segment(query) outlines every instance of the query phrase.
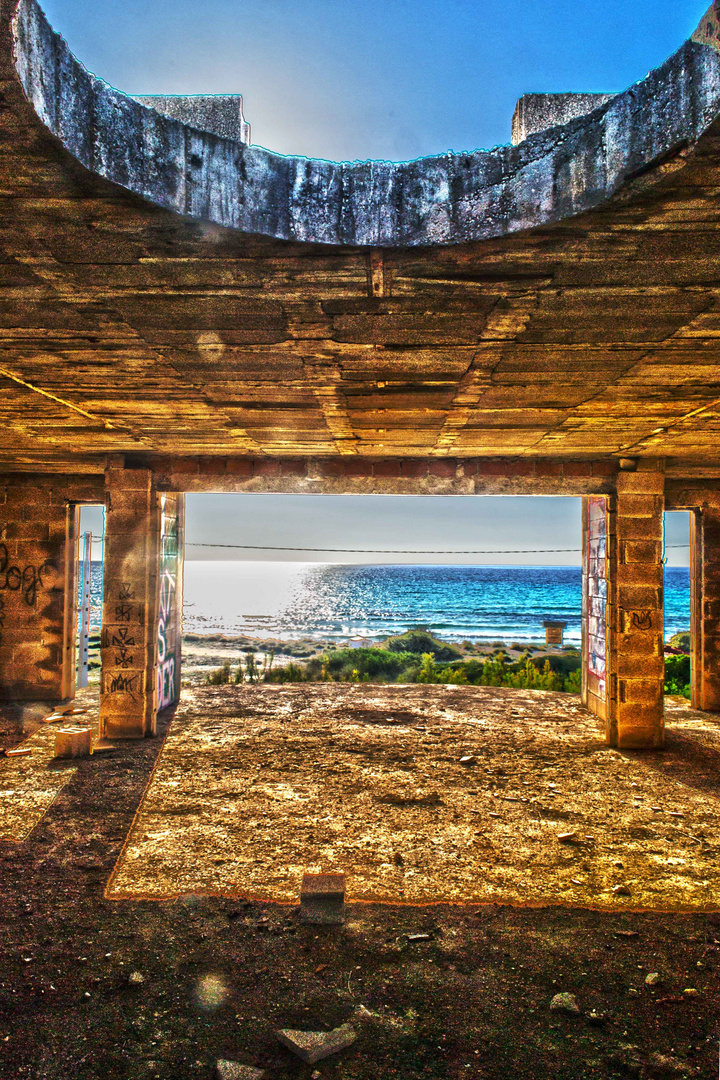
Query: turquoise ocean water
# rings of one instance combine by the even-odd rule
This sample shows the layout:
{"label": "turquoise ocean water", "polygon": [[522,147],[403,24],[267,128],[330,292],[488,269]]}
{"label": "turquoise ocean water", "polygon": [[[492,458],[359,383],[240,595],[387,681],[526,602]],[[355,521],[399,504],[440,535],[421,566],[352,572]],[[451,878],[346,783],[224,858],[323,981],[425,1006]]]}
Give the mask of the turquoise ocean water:
{"label": "turquoise ocean water", "polygon": [[[185,564],[184,629],[196,633],[238,633],[290,639],[302,637],[344,640],[363,638],[375,641],[418,625],[427,626],[441,637],[457,640],[538,642],[544,640],[543,619],[567,620],[566,642],[580,642],[581,571],[579,567],[416,565],[352,565],[264,562],[211,562],[189,561]],[[689,628],[689,570],[675,567],[665,569],[665,637]],[[101,563],[92,563],[91,612],[93,627],[99,629],[102,581]]]}

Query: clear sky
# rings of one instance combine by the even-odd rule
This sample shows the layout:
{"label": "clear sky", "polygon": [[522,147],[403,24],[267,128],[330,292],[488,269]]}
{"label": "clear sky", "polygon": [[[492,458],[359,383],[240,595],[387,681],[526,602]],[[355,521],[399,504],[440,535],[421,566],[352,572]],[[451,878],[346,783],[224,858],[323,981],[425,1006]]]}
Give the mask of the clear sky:
{"label": "clear sky", "polygon": [[[127,93],[242,93],[255,142],[280,152],[339,159],[406,158],[508,143],[516,98],[531,91],[620,91],[663,61],[694,31],[710,0],[523,0],[231,0],[40,0],[48,16],[87,67]],[[571,499],[371,498],[215,495],[188,498],[188,540],[246,544],[419,549],[580,547],[579,502]],[[576,553],[535,556],[460,556],[455,561],[578,562]],[[668,515],[668,544],[687,541],[687,515]],[[227,558],[230,552],[189,547],[189,558]],[[293,554],[258,550],[237,557],[289,559]],[[373,561],[370,555],[327,555],[331,561]],[[96,533],[102,529],[96,513],[83,516]],[[686,551],[668,550],[672,562],[686,560]],[[453,561],[451,557],[428,556],[424,561]]]}
{"label": "clear sky", "polygon": [[40,0],[53,26],[64,34],[74,52],[93,71],[127,93],[242,93],[255,142],[280,152],[337,159],[408,158],[509,142],[511,117],[517,97],[529,91],[618,91],[636,81],[674,52],[697,26],[710,0],[473,0],[72,0]]}
{"label": "clear sky", "polygon": [[[191,494],[187,496],[186,558],[201,560],[245,559],[252,560],[358,563],[424,563],[577,565],[580,561],[580,499],[560,497],[436,497]],[[667,557],[670,565],[688,565],[688,547],[674,548],[688,542],[689,514],[669,512],[666,516]],[[412,550],[426,552],[489,549],[532,549],[571,548],[568,552],[469,555],[333,553],[328,548]],[[81,528],[102,534],[102,511],[93,507],[83,511]],[[252,550],[200,547],[195,544],[258,545]],[[303,547],[321,548],[327,548],[314,554],[296,550]],[[294,547],[294,551],[271,551],[272,547]]]}

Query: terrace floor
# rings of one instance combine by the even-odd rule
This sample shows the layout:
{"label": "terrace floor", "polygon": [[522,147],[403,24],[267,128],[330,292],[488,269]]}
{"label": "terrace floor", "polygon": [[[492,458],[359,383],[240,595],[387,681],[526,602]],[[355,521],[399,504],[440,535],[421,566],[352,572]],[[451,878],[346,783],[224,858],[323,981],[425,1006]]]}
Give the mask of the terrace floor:
{"label": "terrace floor", "polygon": [[[323,1080],[459,1080],[705,1077],[717,1069],[720,945],[717,878],[718,719],[668,701],[668,749],[661,753],[623,754],[604,748],[596,722],[568,695],[481,688],[314,685],[190,688],[171,723],[163,716],[159,735],[68,766],[64,786],[34,782],[28,764],[1,788],[17,802],[27,778],[33,814],[47,798],[43,814],[21,840],[0,840],[0,1077],[80,1080],[210,1079],[219,1057],[262,1067],[270,1080],[310,1080],[312,1072],[274,1039],[276,1027],[327,1029],[349,1020],[359,1033],[352,1048],[313,1067]],[[343,928],[303,926],[293,905],[302,871],[345,869],[351,903]],[[582,1013],[574,1018],[549,1011],[557,992],[575,993]],[[0,730],[3,744],[19,741],[9,720]],[[39,729],[37,759],[40,772],[47,738]],[[558,841],[560,832],[576,832],[573,842]]]}

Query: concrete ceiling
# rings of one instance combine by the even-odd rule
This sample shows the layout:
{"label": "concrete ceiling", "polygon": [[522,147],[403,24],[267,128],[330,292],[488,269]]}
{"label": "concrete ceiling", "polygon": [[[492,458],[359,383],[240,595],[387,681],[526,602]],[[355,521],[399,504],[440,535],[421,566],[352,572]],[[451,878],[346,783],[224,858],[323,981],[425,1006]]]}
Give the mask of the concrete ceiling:
{"label": "concrete ceiling", "polygon": [[[712,10],[699,39],[689,43],[635,93],[646,112],[633,112],[623,94],[592,114],[505,150],[502,181],[505,219],[481,227],[499,234],[467,240],[459,201],[431,170],[424,180],[435,183],[413,236],[406,235],[412,206],[399,200],[391,229],[380,198],[366,207],[368,226],[354,225],[354,237],[389,229],[383,243],[305,242],[219,224],[229,199],[226,176],[209,169],[219,147],[237,163],[254,150],[163,118],[201,142],[203,206],[188,203],[183,214],[109,178],[114,167],[94,156],[92,169],[71,152],[62,119],[72,113],[76,82],[43,80],[41,14],[23,0],[24,26],[37,29],[31,66],[18,60],[8,4],[3,9],[0,46],[0,461],[4,468],[70,467],[101,471],[109,454],[424,457],[536,456],[541,457],[665,456],[720,466],[720,131],[720,59],[711,37],[719,28]],[[539,223],[528,224],[527,190],[533,175],[557,195],[535,201]],[[142,158],[143,175],[162,175],[162,148],[155,143]],[[91,125],[122,142],[128,132],[95,109]],[[620,117],[625,117],[623,166],[608,170]],[[443,190],[452,227],[431,243]],[[42,85],[44,106],[28,102],[25,87]],[[597,146],[602,145],[604,187],[595,182]],[[661,127],[651,138],[643,127],[643,116]],[[346,200],[336,219],[349,220]]]}

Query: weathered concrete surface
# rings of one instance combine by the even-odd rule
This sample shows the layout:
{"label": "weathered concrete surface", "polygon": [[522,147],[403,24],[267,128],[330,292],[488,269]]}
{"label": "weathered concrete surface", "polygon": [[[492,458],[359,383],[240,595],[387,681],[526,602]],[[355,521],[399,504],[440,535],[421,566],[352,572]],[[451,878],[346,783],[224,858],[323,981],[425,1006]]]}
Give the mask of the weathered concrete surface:
{"label": "weathered concrete surface", "polygon": [[534,93],[523,95],[517,102],[512,121],[512,144],[517,145],[532,135],[585,116],[610,102],[615,95],[595,93]]}
{"label": "weathered concrete surface", "polygon": [[520,146],[471,151],[404,162],[338,163],[282,156],[193,129],[146,108],[90,73],[73,57],[63,39],[52,31],[36,0],[18,0],[14,23],[15,67],[24,88],[41,121],[86,168],[165,207],[243,231],[308,242],[386,247],[449,244],[498,236],[564,219],[604,203],[632,177],[696,142],[720,112],[720,57],[712,46],[692,40],[644,80],[612,99],[604,109],[526,139]]}
{"label": "weathered concrete surface", "polygon": [[246,144],[250,143],[250,127],[243,115],[243,95],[206,94],[208,95],[132,95],[134,100],[162,115],[179,120],[184,125],[228,139]]}

